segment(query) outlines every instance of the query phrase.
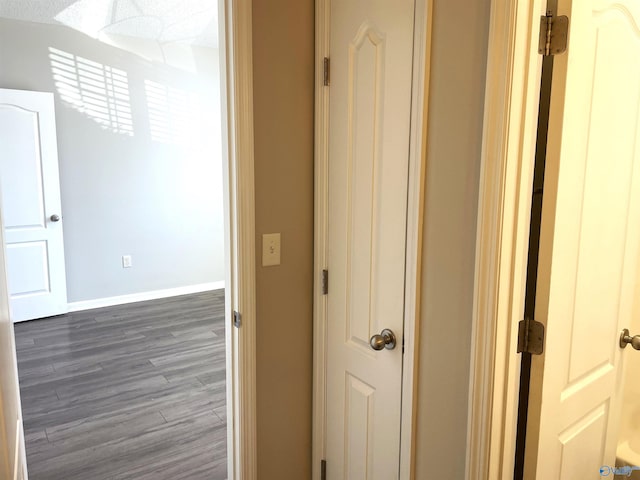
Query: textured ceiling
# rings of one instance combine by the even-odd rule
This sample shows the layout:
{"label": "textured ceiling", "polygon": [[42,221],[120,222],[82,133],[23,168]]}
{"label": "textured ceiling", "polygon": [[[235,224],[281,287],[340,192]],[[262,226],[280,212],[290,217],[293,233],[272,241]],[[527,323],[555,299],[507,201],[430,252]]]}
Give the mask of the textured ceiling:
{"label": "textured ceiling", "polygon": [[155,40],[162,44],[173,43],[183,43],[215,47],[218,43],[218,35],[217,0],[0,0],[0,17],[41,23],[62,24],[96,38],[103,34],[119,34]]}

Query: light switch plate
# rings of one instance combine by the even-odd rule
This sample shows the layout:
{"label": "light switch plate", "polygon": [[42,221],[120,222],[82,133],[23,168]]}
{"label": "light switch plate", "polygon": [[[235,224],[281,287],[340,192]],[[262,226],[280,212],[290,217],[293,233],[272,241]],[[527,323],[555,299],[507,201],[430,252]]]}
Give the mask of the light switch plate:
{"label": "light switch plate", "polygon": [[281,259],[281,233],[273,233],[271,234],[263,234],[262,239],[262,266],[271,266],[280,265]]}

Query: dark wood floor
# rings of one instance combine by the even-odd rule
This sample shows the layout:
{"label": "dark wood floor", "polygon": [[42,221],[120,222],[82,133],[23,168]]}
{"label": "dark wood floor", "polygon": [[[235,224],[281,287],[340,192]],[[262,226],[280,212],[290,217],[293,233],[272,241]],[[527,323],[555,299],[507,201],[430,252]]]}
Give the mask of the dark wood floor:
{"label": "dark wood floor", "polygon": [[226,479],[226,416],[225,395],[224,290],[211,292],[74,313],[58,317],[16,324],[15,328],[29,473],[30,480],[200,480]]}

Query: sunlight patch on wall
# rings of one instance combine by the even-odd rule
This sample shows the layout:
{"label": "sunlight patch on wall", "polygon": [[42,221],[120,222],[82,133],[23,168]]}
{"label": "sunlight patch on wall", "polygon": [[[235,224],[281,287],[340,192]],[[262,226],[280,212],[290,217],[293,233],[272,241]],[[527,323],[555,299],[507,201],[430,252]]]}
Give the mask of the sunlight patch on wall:
{"label": "sunlight patch on wall", "polygon": [[150,129],[152,140],[164,143],[186,145],[199,143],[197,126],[198,110],[198,105],[196,96],[183,90],[145,79],[145,89],[147,101]]}
{"label": "sunlight patch on wall", "polygon": [[91,118],[105,129],[112,132],[132,136],[134,133],[127,73],[119,69],[83,58],[55,48],[49,48],[49,56],[55,85],[61,100],[75,109]]}

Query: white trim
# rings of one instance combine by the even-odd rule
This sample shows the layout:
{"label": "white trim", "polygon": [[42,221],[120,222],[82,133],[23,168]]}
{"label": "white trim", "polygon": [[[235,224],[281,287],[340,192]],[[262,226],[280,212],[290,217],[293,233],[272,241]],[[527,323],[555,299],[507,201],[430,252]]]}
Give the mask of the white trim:
{"label": "white trim", "polygon": [[[254,153],[253,119],[252,0],[224,0],[219,3],[220,32],[221,96],[223,134],[226,162],[223,162],[226,191],[225,200],[225,224],[227,234],[226,323],[227,363],[228,478],[232,480],[255,480],[257,476],[256,401],[256,352],[255,337],[256,333],[255,228]],[[233,310],[241,313],[242,323],[240,328],[232,327]]]}
{"label": "white trim", "polygon": [[21,441],[22,439],[21,433],[22,429],[22,418],[17,419],[15,442],[14,447],[14,461],[13,463],[14,467],[13,476],[13,480],[18,480],[21,468],[20,461],[20,454],[22,445],[23,445]]}
{"label": "white trim", "polygon": [[544,0],[492,0],[487,69],[483,143],[478,220],[469,403],[469,423],[467,443],[466,476],[468,480],[513,479],[519,380],[520,355],[516,353],[517,337],[517,323],[523,315],[531,201],[541,70],[541,57],[537,52],[539,16],[544,14],[545,4]]}
{"label": "white trim", "polygon": [[400,480],[407,480],[415,478],[415,442],[417,420],[420,322],[421,308],[420,300],[422,265],[422,250],[427,140],[427,129],[429,94],[432,12],[433,4],[432,0],[417,0],[415,5],[412,98],[407,212],[407,230],[405,272],[404,354],[403,361],[400,467]]}
{"label": "white trim", "polygon": [[[400,469],[400,479],[407,480],[413,478],[414,458],[418,347],[417,343],[420,308],[419,296],[420,290],[421,257],[426,139],[426,119],[428,92],[432,0],[415,0],[414,57],[409,175],[405,286],[405,312],[404,327],[405,351],[403,369]],[[328,145],[329,123],[329,90],[323,86],[323,59],[330,54],[330,0],[316,0],[316,34],[315,143],[315,189],[314,314],[314,346],[312,480],[320,480],[320,461],[325,458],[326,446],[326,384],[327,312],[326,297],[322,295],[320,282],[323,270],[327,265],[328,227]]]}
{"label": "white trim", "polygon": [[322,293],[321,279],[323,270],[328,266],[327,248],[328,244],[328,147],[329,121],[329,89],[323,85],[323,59],[330,54],[330,0],[315,0],[315,60],[316,64],[315,87],[315,136],[314,211],[314,270],[313,371],[312,420],[312,480],[321,480],[320,464],[326,453],[326,400],[327,298]]}
{"label": "white trim", "polygon": [[28,480],[28,475],[26,467],[25,448],[25,442],[23,424],[23,419],[21,417],[17,419],[15,446],[14,470],[13,479],[16,480]]}
{"label": "white trim", "polygon": [[153,300],[214,290],[222,289],[226,286],[224,281],[206,283],[145,292],[109,297],[73,302],[68,303],[68,312],[74,312],[131,303]]}
{"label": "white trim", "polygon": [[9,460],[9,451],[8,447],[9,443],[7,440],[7,430],[5,424],[6,418],[5,420],[4,406],[3,402],[4,400],[3,396],[3,392],[0,392],[0,446],[3,446],[0,449],[0,479],[3,476],[9,478],[10,473]]}

